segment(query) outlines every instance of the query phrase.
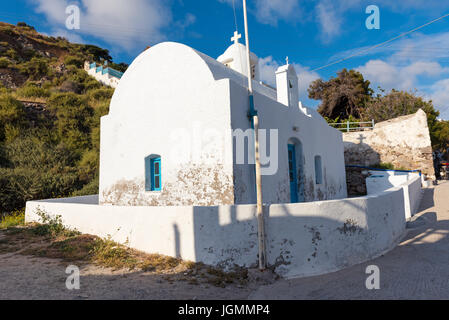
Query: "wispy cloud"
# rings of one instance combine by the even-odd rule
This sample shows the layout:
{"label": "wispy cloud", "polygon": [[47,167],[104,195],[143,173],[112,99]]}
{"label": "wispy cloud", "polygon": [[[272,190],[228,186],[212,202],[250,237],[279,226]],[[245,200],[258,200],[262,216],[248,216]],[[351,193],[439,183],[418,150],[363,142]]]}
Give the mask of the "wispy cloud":
{"label": "wispy cloud", "polygon": [[[122,50],[130,51],[138,47],[143,47],[165,39],[167,27],[174,26],[178,29],[183,29],[195,22],[195,17],[189,13],[183,21],[178,21],[174,22],[170,5],[170,1],[158,0],[79,0],[75,1],[61,0],[29,0],[35,7],[36,12],[44,14],[53,28],[55,34],[62,33],[67,37],[72,37],[76,34],[80,38],[86,36],[92,36],[103,40],[111,44],[118,45]],[[80,10],[81,30],[66,30],[65,23],[67,16],[64,9],[69,5],[75,4],[79,6]]]}

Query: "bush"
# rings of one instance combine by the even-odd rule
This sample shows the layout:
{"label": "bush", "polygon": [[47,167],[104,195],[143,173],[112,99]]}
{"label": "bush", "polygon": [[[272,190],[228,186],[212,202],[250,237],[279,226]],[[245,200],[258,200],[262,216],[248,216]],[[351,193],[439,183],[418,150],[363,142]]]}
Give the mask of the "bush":
{"label": "bush", "polygon": [[21,225],[24,225],[25,221],[25,209],[20,209],[22,210],[17,210],[11,213],[12,214],[7,214],[3,217],[0,220],[0,229],[5,229]]}
{"label": "bush", "polygon": [[24,137],[17,139],[4,147],[8,161],[8,168],[0,168],[0,211],[9,212],[17,208],[21,208],[25,206],[26,201],[37,199],[46,199],[69,195],[73,191],[82,187],[75,164],[75,154],[62,145],[54,146],[32,137]]}
{"label": "bush", "polygon": [[89,98],[96,101],[106,100],[110,100],[112,97],[114,93],[114,89],[112,88],[103,87],[98,89],[90,90],[88,93]]}
{"label": "bush", "polygon": [[60,94],[55,94],[49,99],[48,104],[50,111],[57,117],[56,126],[61,141],[71,150],[80,155],[90,147],[90,137],[91,129],[90,125],[94,111],[87,103],[86,99],[84,97],[71,93],[62,93]]}
{"label": "bush", "polygon": [[34,80],[38,80],[49,73],[49,69],[47,60],[42,58],[33,57],[30,61],[18,65],[20,72],[28,76],[32,79]]}
{"label": "bush", "polygon": [[68,55],[70,56],[66,56],[64,60],[64,64],[68,66],[71,65],[78,67],[76,68],[80,68],[83,66],[84,62],[81,58],[74,56]]}
{"label": "bush", "polygon": [[6,68],[8,67],[10,62],[9,59],[8,59],[5,57],[0,57],[0,68]]}
{"label": "bush", "polygon": [[26,86],[21,88],[17,90],[17,92],[18,96],[28,98],[46,98],[50,97],[50,91],[47,89],[42,88],[34,85],[28,85]]}
{"label": "bush", "polygon": [[0,95],[0,142],[5,141],[8,130],[10,132],[15,128],[19,129],[25,127],[25,110],[23,104],[15,99],[9,94]]}

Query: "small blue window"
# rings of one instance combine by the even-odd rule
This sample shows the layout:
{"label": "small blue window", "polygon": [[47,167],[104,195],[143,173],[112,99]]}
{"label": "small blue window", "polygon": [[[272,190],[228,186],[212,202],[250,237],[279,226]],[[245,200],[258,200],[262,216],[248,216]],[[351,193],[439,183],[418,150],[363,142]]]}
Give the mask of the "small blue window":
{"label": "small blue window", "polygon": [[148,191],[161,191],[161,183],[162,185],[161,177],[161,157],[147,157],[145,160],[145,190]]}
{"label": "small blue window", "polygon": [[316,184],[321,184],[323,183],[322,166],[322,161],[321,156],[315,156],[315,172]]}

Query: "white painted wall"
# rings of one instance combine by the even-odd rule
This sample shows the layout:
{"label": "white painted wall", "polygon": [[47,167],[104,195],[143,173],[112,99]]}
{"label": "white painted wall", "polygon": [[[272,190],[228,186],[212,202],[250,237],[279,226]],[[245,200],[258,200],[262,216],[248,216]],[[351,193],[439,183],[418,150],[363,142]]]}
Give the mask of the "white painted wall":
{"label": "white painted wall", "polygon": [[[274,204],[265,208],[267,255],[268,264],[285,277],[307,276],[335,271],[373,258],[393,248],[405,233],[406,206],[415,211],[420,203],[421,180],[417,176],[403,185],[375,195],[357,198],[294,204]],[[64,224],[79,231],[104,237],[111,235],[113,240],[123,243],[127,241],[130,247],[150,253],[157,253],[193,261],[199,261],[213,265],[229,266],[236,265],[257,267],[257,229],[256,206],[248,205],[205,207],[190,207],[100,206],[92,203],[96,201],[95,197],[89,197],[35,201],[26,202],[26,222],[39,221],[36,211],[37,207],[52,216],[61,215]],[[405,198],[406,188],[409,198]]]}

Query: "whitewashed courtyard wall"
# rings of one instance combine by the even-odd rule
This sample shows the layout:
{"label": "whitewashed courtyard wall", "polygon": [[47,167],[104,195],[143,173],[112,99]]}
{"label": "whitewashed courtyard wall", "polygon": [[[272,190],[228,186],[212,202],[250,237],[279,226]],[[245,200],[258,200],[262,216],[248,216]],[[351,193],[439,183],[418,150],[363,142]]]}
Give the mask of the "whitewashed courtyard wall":
{"label": "whitewashed courtyard wall", "polygon": [[[421,181],[418,176],[403,185],[375,195],[357,198],[282,205],[278,204],[267,206],[265,212],[267,255],[268,264],[280,274],[287,277],[314,275],[335,271],[373,258],[393,248],[405,233],[406,205],[416,212],[419,199]],[[111,235],[113,240],[123,243],[127,242],[130,247],[150,253],[157,253],[199,262],[227,267],[235,265],[250,267],[256,267],[258,259],[256,205],[246,205],[206,207],[193,207],[101,206],[97,204],[98,196],[37,201],[28,202],[26,209],[26,222],[40,221],[35,211],[39,208],[51,216],[60,215],[64,224],[79,231],[104,237]],[[405,186],[410,197],[405,197]]]}

